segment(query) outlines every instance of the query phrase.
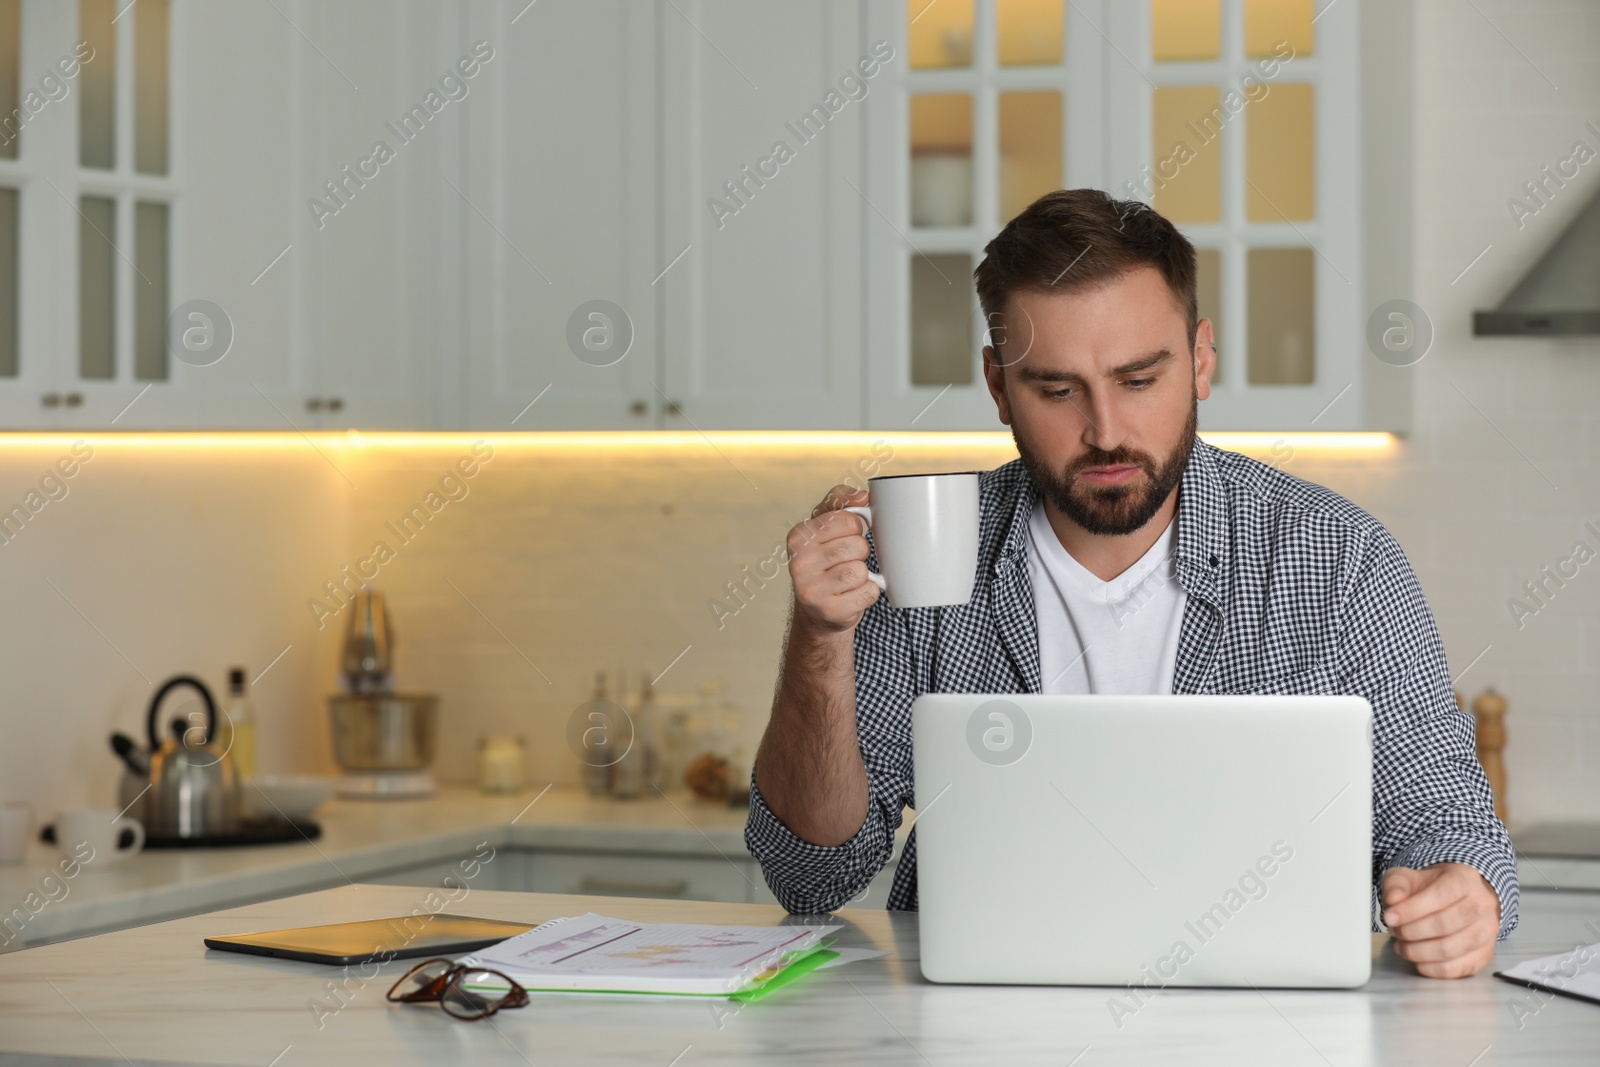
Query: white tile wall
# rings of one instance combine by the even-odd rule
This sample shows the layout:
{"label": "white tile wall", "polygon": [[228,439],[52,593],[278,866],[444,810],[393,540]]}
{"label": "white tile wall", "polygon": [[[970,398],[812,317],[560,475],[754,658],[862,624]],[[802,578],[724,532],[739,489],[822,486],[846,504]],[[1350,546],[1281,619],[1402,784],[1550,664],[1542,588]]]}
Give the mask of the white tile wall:
{"label": "white tile wall", "polygon": [[[476,737],[485,732],[519,732],[529,737],[532,776],[571,781],[577,768],[563,738],[567,718],[589,695],[595,670],[625,665],[654,674],[673,664],[658,686],[665,691],[694,692],[706,678],[725,681],[728,698],[746,713],[746,740],[752,751],[769,708],[789,596],[786,572],[764,585],[750,578],[744,607],[726,589],[773,555],[791,526],[805,517],[826,489],[874,459],[871,440],[797,450],[720,442],[717,450],[694,438],[653,452],[607,449],[591,453],[502,444],[470,485],[470,495],[449,507],[379,579],[394,604],[406,683],[447,693],[463,720],[443,738],[440,767],[447,775],[471,775]],[[359,542],[378,535],[397,501],[415,497],[446,461],[420,459],[414,452],[364,455],[351,515],[352,536]],[[1015,456],[1009,445],[977,450],[898,446],[881,468],[888,473],[990,467]],[[738,613],[717,617],[715,599]]]}
{"label": "white tile wall", "polygon": [[[0,653],[0,797],[32,800],[45,810],[112,801],[117,768],[106,740],[118,728],[142,739],[151,686],[176,673],[197,673],[219,692],[235,662],[260,672],[287,646],[294,646],[260,679],[259,700],[274,722],[263,738],[264,759],[283,767],[303,758],[310,767],[321,763],[322,739],[300,757],[299,731],[319,728],[306,704],[331,668],[300,620],[301,605],[283,593],[327,569],[345,553],[348,486],[309,448],[199,451],[109,443],[92,442],[93,456],[65,485],[66,496],[48,503],[0,551],[0,602],[6,606]],[[20,444],[12,437],[0,457],[0,508],[10,510],[70,449],[57,438]],[[169,711],[183,710],[176,694]]]}

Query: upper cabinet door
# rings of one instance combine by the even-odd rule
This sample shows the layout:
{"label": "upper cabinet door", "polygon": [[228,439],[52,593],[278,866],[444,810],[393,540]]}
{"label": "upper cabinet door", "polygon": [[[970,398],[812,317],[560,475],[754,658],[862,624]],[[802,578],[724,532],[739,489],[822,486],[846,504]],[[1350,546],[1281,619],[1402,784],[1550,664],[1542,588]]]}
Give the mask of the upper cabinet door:
{"label": "upper cabinet door", "polygon": [[875,207],[863,226],[870,267],[868,325],[870,361],[868,425],[874,429],[986,430],[1001,429],[980,365],[988,328],[975,296],[973,273],[989,240],[1034,198],[1057,187],[1101,186],[1105,182],[1102,4],[1057,0],[874,0],[869,6],[869,37],[891,41],[896,53],[879,105],[869,113],[869,199]]}
{"label": "upper cabinet door", "polygon": [[440,324],[455,322],[460,299],[457,276],[450,270],[458,255],[459,232],[454,217],[440,214],[440,162],[460,156],[473,84],[455,66],[471,49],[462,39],[460,11],[421,0],[342,0],[335,4],[305,4],[298,26],[317,46],[296,48],[306,87],[300,98],[302,135],[296,180],[295,246],[284,259],[304,253],[304,309],[311,378],[301,414],[323,428],[404,429],[436,425],[433,375],[442,340]]}
{"label": "upper cabinet door", "polygon": [[1198,248],[1200,316],[1213,320],[1219,361],[1211,396],[1199,406],[1202,430],[1336,431],[1370,428],[1364,404],[1364,273],[1360,195],[1362,167],[1358,4],[1315,4],[1296,0],[1120,0],[1108,6],[1107,41],[1121,56],[1108,65],[1108,139],[1112,195],[1147,202],[1172,221]]}
{"label": "upper cabinet door", "polygon": [[892,105],[887,63],[862,36],[863,12],[860,0],[761,0],[674,0],[660,8],[664,71],[655,119],[663,135],[660,222],[650,292],[661,312],[663,427],[670,429],[858,429],[863,419],[862,313],[866,275],[862,262],[862,228],[874,214],[861,172],[866,113]]}
{"label": "upper cabinet door", "polygon": [[[454,420],[476,430],[643,429],[654,427],[659,405],[657,371],[656,210],[658,168],[656,58],[657,5],[628,0],[528,4],[526,0],[469,0],[465,38],[493,47],[466,105],[467,139],[463,155],[443,161],[441,213],[457,220],[464,237],[458,276],[464,295],[464,317],[440,354],[444,393],[457,389],[464,397]],[[448,380],[459,366],[465,379]]]}
{"label": "upper cabinet door", "polygon": [[0,0],[0,430],[52,429],[61,424],[62,392],[56,353],[66,342],[59,331],[71,291],[69,268],[61,247],[75,217],[70,202],[38,179],[59,169],[53,161],[67,155],[69,130],[63,124],[44,121],[19,125],[13,113],[24,107],[25,78],[37,77],[35,58],[74,40],[67,6],[33,7],[24,21],[20,0]]}
{"label": "upper cabinet door", "polygon": [[[130,405],[116,428],[204,428],[282,430],[315,426],[304,405],[315,387],[307,297],[312,287],[314,255],[306,201],[319,192],[310,177],[318,126],[307,120],[324,100],[323,60],[300,36],[293,21],[305,17],[307,4],[248,4],[171,4],[174,65],[172,102],[172,169],[180,191],[171,208],[172,247],[166,344],[169,381],[156,384]],[[345,94],[352,92],[330,68],[326,70]],[[139,18],[138,5],[121,22]]]}
{"label": "upper cabinet door", "polygon": [[[151,404],[127,419],[132,402],[146,392],[158,393],[174,420],[187,417],[171,402],[177,380],[165,344],[165,320],[172,279],[173,206],[180,193],[170,113],[173,3],[157,0],[136,16],[108,0],[80,0],[73,4],[0,4],[0,52],[20,46],[20,66],[0,54],[0,77],[21,80],[0,90],[0,100],[20,90],[21,111],[0,102],[7,121],[0,157],[10,154],[25,178],[16,201],[14,310],[0,316],[0,329],[16,329],[17,349],[0,362],[17,364],[21,419],[6,418],[9,425],[28,425],[27,408],[36,404],[55,414],[48,424],[70,429],[115,425],[128,429],[161,418],[161,404]],[[26,383],[48,386],[33,397]],[[9,242],[0,235],[0,257]]]}

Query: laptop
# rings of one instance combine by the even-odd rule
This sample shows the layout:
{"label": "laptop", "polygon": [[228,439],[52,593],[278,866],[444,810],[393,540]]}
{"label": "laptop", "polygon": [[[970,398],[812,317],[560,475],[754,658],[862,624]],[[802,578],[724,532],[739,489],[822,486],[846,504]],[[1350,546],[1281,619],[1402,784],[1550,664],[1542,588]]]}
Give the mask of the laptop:
{"label": "laptop", "polygon": [[921,970],[933,982],[1178,987],[1353,988],[1368,981],[1371,965],[1371,708],[1356,696],[1094,696],[927,694],[912,705]]}

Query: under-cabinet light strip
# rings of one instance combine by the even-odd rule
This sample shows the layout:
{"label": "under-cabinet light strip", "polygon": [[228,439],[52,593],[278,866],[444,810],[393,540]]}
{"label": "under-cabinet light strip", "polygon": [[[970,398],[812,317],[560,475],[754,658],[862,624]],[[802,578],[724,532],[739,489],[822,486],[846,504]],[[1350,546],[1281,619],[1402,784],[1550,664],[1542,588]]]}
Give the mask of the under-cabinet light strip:
{"label": "under-cabinet light strip", "polygon": [[[0,448],[60,448],[82,440],[95,447],[192,449],[297,449],[312,445],[335,448],[455,448],[481,441],[497,447],[544,449],[659,449],[714,446],[804,449],[869,445],[880,441],[899,447],[938,449],[1013,449],[1011,437],[1007,432],[798,431],[608,431],[461,432],[457,431],[369,432],[353,431],[275,431],[88,431],[77,433],[56,431],[0,432]],[[1388,432],[1201,432],[1202,440],[1227,450],[1256,451],[1288,448],[1350,453],[1376,453],[1398,448],[1399,438]]]}

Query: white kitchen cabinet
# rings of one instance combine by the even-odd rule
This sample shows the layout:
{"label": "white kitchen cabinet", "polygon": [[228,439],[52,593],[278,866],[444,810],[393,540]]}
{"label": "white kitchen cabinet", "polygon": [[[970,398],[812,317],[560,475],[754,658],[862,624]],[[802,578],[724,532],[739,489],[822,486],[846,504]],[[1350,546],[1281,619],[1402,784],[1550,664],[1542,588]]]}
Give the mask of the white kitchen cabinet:
{"label": "white kitchen cabinet", "polygon": [[[468,884],[474,888],[514,891],[749,902],[757,892],[766,893],[754,862],[744,855],[727,859],[705,857],[549,850],[524,851],[501,848]],[[460,862],[471,856],[470,850],[458,859],[443,859],[364,877],[360,880],[382,884],[430,887],[457,885],[461,880]]]}
{"label": "white kitchen cabinet", "polygon": [[[461,19],[452,6],[412,0],[343,0],[336,4],[305,4],[299,25],[328,59],[301,41],[293,43],[305,82],[302,98],[289,257],[303,252],[304,395],[310,407],[295,415],[322,427],[423,428],[435,424],[433,376],[439,354],[452,348],[443,331],[453,328],[458,300],[459,221],[447,211],[441,163],[460,157],[471,90],[490,70],[464,80],[454,67],[472,48],[458,37]],[[449,97],[444,86],[460,84],[468,91],[460,101]],[[381,143],[393,154],[388,163],[377,150]]]}
{"label": "white kitchen cabinet", "polygon": [[[999,429],[978,361],[986,325],[971,293],[971,275],[989,239],[1034,196],[1053,187],[1103,187],[1117,198],[1155,204],[1200,251],[1200,315],[1214,320],[1220,366],[1210,399],[1201,404],[1201,428],[1216,430],[1338,430],[1404,428],[1404,411],[1381,395],[1396,385],[1365,349],[1366,307],[1396,296],[1393,270],[1381,292],[1368,285],[1361,200],[1364,150],[1387,120],[1379,110],[1398,75],[1361,63],[1363,4],[1305,6],[1224,0],[1190,4],[1148,0],[981,0],[936,6],[916,0],[868,0],[868,36],[886,36],[908,54],[892,75],[896,91],[870,111],[866,179],[881,213],[865,231],[870,286],[880,287],[869,317],[868,426],[885,429]],[[1380,258],[1405,258],[1395,239],[1383,234]],[[1368,33],[1365,49],[1383,55],[1382,33]]]}
{"label": "white kitchen cabinet", "polygon": [[532,853],[530,891],[569,894],[710,900],[729,902],[749,902],[753,891],[752,879],[759,884],[759,875],[749,857],[670,856],[550,851],[539,850]]}
{"label": "white kitchen cabinet", "polygon": [[1361,4],[1329,5],[1313,16],[1310,8],[1225,0],[1215,6],[1219,17],[1180,45],[1154,23],[1178,10],[1144,3],[1112,3],[1106,7],[1106,42],[1126,58],[1107,67],[1107,186],[1113,194],[1151,203],[1171,219],[1197,247],[1201,262],[1202,314],[1213,318],[1219,364],[1210,398],[1200,405],[1202,430],[1359,430],[1373,426],[1365,411],[1364,375],[1374,358],[1365,350],[1365,287],[1361,211],[1363,86],[1360,50]]}
{"label": "white kitchen cabinet", "polygon": [[862,195],[862,109],[887,89],[882,75],[864,79],[855,68],[867,55],[857,0],[754,4],[737,0],[684,0],[663,8],[661,30],[664,66],[658,115],[663,138],[658,291],[662,320],[661,388],[668,402],[661,425],[669,429],[824,429],[861,427],[863,270],[859,234],[871,210]]}
{"label": "white kitchen cabinet", "polygon": [[[439,160],[458,155],[464,126],[460,103],[448,101],[424,123],[400,127],[458,60],[458,13],[418,1],[344,0],[335,4],[249,2],[224,5],[180,5],[181,61],[175,65],[175,126],[184,195],[177,208],[172,304],[206,299],[222,309],[234,335],[225,357],[202,367],[174,360],[172,382],[156,385],[117,425],[267,429],[426,428],[435,423],[437,353],[447,347],[438,331],[454,320],[458,236],[452,219],[432,209],[440,187]],[[164,392],[184,401],[177,411],[163,411]],[[381,142],[392,158],[379,163]]]}
{"label": "white kitchen cabinet", "polygon": [[[499,848],[491,862],[482,864],[479,874],[465,883],[471,888],[495,890],[651,898],[708,900],[739,903],[778,903],[764,882],[758,863],[745,854],[718,857],[551,850],[525,851]],[[442,859],[359,878],[364,883],[453,889],[462,884],[460,862],[470,857],[470,850],[457,859]],[[865,893],[851,902],[849,907],[884,908],[898,866],[892,862],[875,878]]]}
{"label": "white kitchen cabinet", "polygon": [[[126,9],[66,95],[24,128],[19,160],[0,162],[0,184],[21,187],[19,374],[0,383],[0,425],[19,428],[164,429],[414,428],[435,424],[438,327],[454,323],[459,242],[452,222],[418,206],[437,193],[437,159],[459,155],[460,124],[446,107],[413,144],[402,147],[387,125],[427,93],[454,62],[459,12],[429,3],[344,0],[337,4],[248,0],[234,4],[155,3]],[[165,287],[168,311],[201,299],[220,309],[200,326],[233,337],[227,349],[139,364],[152,322],[136,321],[135,310],[146,286]],[[84,375],[80,362],[81,265],[103,257],[113,278],[110,376]],[[135,88],[164,50],[137,43],[159,13],[167,15],[166,173],[141,172],[135,153],[154,112]],[[65,43],[79,40],[79,5],[30,0],[23,5],[23,71],[49,68]],[[86,85],[107,74],[115,96],[115,154],[109,166],[84,164],[78,151]],[[162,205],[167,213],[165,271],[153,269],[136,231],[140,205]],[[359,184],[342,173],[369,156],[377,140],[389,140],[398,153],[371,181]],[[309,202],[330,200],[323,183],[339,179],[350,193],[335,214],[317,221]],[[86,196],[110,205],[110,224],[84,209]]]}
{"label": "white kitchen cabinet", "polygon": [[[857,5],[846,0],[790,6],[703,0],[661,5],[608,0],[592,4],[529,8],[505,34],[505,60],[483,106],[470,115],[468,167],[462,176],[466,275],[466,424],[478,429],[823,428],[860,426],[860,267],[855,238],[863,205],[849,182],[859,174],[859,105],[849,105],[804,145],[791,129],[859,59]],[[743,177],[742,167],[758,167],[781,140],[795,155],[768,179]],[[522,5],[511,2],[477,6],[478,17],[509,20]],[[744,180],[746,197],[735,199],[723,186]],[[582,106],[537,106],[557,100],[582,100]]]}
{"label": "white kitchen cabinet", "polygon": [[[476,847],[463,850],[459,856],[409,866],[381,873],[362,875],[357,881],[364,883],[413,886],[421,888],[439,889],[459,898],[464,886],[469,895],[472,889],[496,891],[528,891],[531,855],[525,851],[498,847],[491,852]],[[480,859],[484,855],[489,855],[487,862]]]}
{"label": "white kitchen cabinet", "polygon": [[456,220],[463,239],[459,271],[465,307],[457,336],[441,346],[442,390],[458,398],[443,423],[484,430],[645,429],[655,426],[660,405],[657,290],[650,286],[657,243],[658,108],[656,36],[660,5],[629,0],[587,0],[580,4],[528,4],[504,0],[470,0],[463,38],[488,40],[496,51],[465,104],[466,154],[444,164],[449,183],[441,212]]}
{"label": "white kitchen cabinet", "polygon": [[[1029,179],[1022,164],[1033,164],[1031,195],[1056,187],[1102,187],[1106,180],[1103,140],[1107,118],[1104,89],[1105,46],[1098,32],[1100,3],[1010,5],[1035,19],[1054,10],[1055,22],[1034,27],[1036,63],[1001,65],[996,0],[982,0],[941,8],[895,0],[868,0],[868,37],[891,41],[898,54],[868,115],[866,184],[877,211],[864,222],[862,237],[869,273],[867,426],[872,429],[1001,430],[981,369],[986,324],[976,299],[972,272],[984,256],[983,248],[1013,214],[1007,182]],[[1019,137],[1003,121],[1013,101],[1032,102],[1049,120],[1026,126]],[[1026,150],[1036,143],[1050,146],[1046,159]]]}
{"label": "white kitchen cabinet", "polygon": [[[84,5],[101,32],[79,31],[79,5],[30,0],[20,5],[19,35],[0,30],[18,53],[3,64],[18,81],[23,119],[18,130],[16,114],[6,114],[10,158],[0,160],[0,183],[16,196],[15,262],[6,269],[14,279],[17,319],[2,326],[15,330],[17,348],[14,372],[0,379],[0,428],[57,429],[110,421],[140,387],[133,385],[133,301],[139,252],[133,246],[135,204],[167,204],[175,192],[171,174],[139,174],[130,162],[134,131],[131,95],[135,65],[126,59],[133,43],[134,19],[115,26],[103,6]],[[105,362],[86,373],[80,363],[78,304],[81,261],[92,261],[97,269],[94,288],[114,317],[96,352]],[[87,163],[80,161],[80,104],[87,96],[95,101],[94,153]],[[166,10],[153,4],[146,23]]]}
{"label": "white kitchen cabinet", "polygon": [[[17,159],[0,158],[0,187],[17,195],[18,373],[0,380],[0,428],[160,429],[997,429],[979,366],[984,327],[970,284],[984,245],[1019,206],[1018,190],[1090,185],[1166,205],[1140,182],[1159,155],[1166,91],[1236,87],[1258,67],[1245,12],[1300,8],[1217,0],[1216,55],[1160,56],[1151,0],[981,0],[933,5],[916,0],[602,0],[527,5],[526,0],[253,0],[216,4],[154,2],[130,8],[114,27],[117,165],[96,169],[79,161],[84,79],[25,128]],[[1329,5],[1316,19],[1314,42],[1268,81],[1280,102],[1311,87],[1314,210],[1264,220],[1254,204],[1250,129],[1284,123],[1278,104],[1250,103],[1206,149],[1219,188],[1217,217],[1179,222],[1202,252],[1202,312],[1218,323],[1221,377],[1201,416],[1206,429],[1366,429],[1403,423],[1403,371],[1376,365],[1363,346],[1364,310],[1406,289],[1409,247],[1359,188],[1370,155],[1395,155],[1403,130],[1379,131],[1403,70],[1359,57],[1383,54],[1382,16],[1363,4]],[[168,206],[167,305],[206,300],[220,307],[234,339],[226,357],[202,367],[174,359],[154,381],[135,367],[138,203]],[[115,372],[93,381],[79,372],[81,196],[114,199],[115,293]],[[169,171],[151,175],[126,165],[137,142],[135,27],[154,10],[170,12]],[[20,53],[25,88],[77,34],[79,4],[22,0]],[[1262,316],[1276,255],[1299,258],[1307,313]],[[428,118],[406,137],[397,128],[421,105]],[[963,120],[927,121],[954,102]],[[380,140],[391,158],[367,170]]]}

